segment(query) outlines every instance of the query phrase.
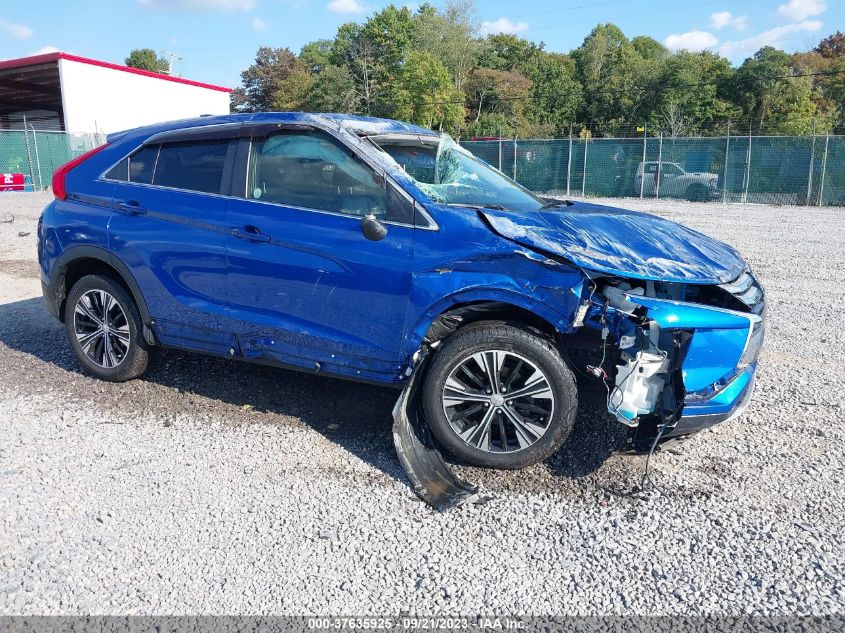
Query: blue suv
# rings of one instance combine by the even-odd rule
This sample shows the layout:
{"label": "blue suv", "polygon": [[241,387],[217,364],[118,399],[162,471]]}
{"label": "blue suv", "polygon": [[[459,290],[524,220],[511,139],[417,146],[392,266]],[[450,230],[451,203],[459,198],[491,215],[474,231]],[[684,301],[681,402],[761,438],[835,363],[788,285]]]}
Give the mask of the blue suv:
{"label": "blue suv", "polygon": [[628,427],[632,448],[651,448],[660,440],[694,431],[738,415],[750,398],[764,330],[764,290],[733,248],[688,228],[651,215],[590,204],[539,198],[459,146],[449,136],[397,121],[334,114],[265,113],[196,118],[111,134],[106,144],[58,169],[53,180],[54,199],[43,212],[38,231],[43,292],[50,311],[65,324],[70,344],[87,372],[105,380],[124,381],[141,376],[167,346],[398,387],[417,381],[421,416],[439,447],[470,464],[517,469],[546,458],[559,448],[574,426],[579,395],[599,393],[611,416]]}

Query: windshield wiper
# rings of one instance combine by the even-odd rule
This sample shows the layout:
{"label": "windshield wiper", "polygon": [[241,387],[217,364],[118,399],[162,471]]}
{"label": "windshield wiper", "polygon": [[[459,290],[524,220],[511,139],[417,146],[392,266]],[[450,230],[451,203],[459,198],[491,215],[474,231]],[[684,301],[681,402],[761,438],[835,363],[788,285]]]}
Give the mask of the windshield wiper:
{"label": "windshield wiper", "polygon": [[505,207],[501,205],[493,204],[483,204],[481,205],[477,205],[483,208],[489,209],[493,210],[505,211],[509,210]]}

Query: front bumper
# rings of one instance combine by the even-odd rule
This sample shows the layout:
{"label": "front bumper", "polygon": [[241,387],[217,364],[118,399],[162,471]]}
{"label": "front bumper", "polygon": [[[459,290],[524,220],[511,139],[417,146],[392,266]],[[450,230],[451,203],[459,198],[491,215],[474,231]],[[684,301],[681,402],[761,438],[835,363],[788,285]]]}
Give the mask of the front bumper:
{"label": "front bumper", "polygon": [[696,432],[720,423],[734,419],[743,413],[750,402],[754,388],[757,366],[756,361],[739,374],[719,392],[709,399],[686,402],[680,419],[672,430],[664,434],[664,438],[674,437]]}

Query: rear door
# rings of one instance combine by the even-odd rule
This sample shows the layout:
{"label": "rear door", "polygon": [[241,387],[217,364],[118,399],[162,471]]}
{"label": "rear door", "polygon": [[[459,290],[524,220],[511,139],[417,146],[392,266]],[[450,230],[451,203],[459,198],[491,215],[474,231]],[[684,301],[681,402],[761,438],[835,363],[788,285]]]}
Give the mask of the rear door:
{"label": "rear door", "polygon": [[[323,131],[299,128],[275,129],[271,135],[253,137],[249,153],[243,150],[243,175],[235,178],[246,185],[241,198],[233,197],[227,210],[227,222],[233,231],[228,240],[229,276],[229,301],[236,316],[242,351],[248,356],[272,358],[277,361],[364,378],[385,379],[397,373],[410,289],[414,250],[413,205],[409,198],[379,175],[347,146]],[[362,233],[361,220],[368,213],[382,220],[389,231],[381,241],[369,241]]]}
{"label": "rear door", "polygon": [[226,238],[228,234],[225,215],[231,170],[237,142],[235,138],[196,137],[197,132],[189,132],[166,134],[159,143],[154,138],[107,173],[106,177],[117,181],[114,196],[115,214],[109,224],[110,249],[129,267],[143,292],[159,338],[165,344],[224,354],[234,343],[226,307]]}

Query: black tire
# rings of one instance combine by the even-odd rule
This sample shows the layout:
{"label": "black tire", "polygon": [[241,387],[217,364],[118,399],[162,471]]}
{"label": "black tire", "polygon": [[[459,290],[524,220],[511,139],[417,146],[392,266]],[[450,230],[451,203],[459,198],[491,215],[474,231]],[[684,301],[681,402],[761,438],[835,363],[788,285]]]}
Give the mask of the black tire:
{"label": "black tire", "polygon": [[[523,327],[498,321],[483,321],[468,325],[450,336],[438,349],[426,376],[423,388],[423,410],[430,429],[441,446],[453,455],[466,463],[481,467],[503,469],[519,469],[545,460],[558,450],[572,431],[578,404],[577,389],[574,375],[550,340]],[[495,353],[491,350],[505,352],[507,359],[498,373],[504,383],[508,378],[507,372],[517,375],[521,372],[512,366],[508,369],[507,362],[529,361],[528,370],[539,369],[546,380],[553,398],[549,417],[545,424],[545,431],[529,445],[518,448],[505,439],[503,451],[502,432],[507,437],[512,437],[513,424],[509,430],[499,422],[500,415],[490,412],[496,418],[486,423],[490,429],[485,440],[486,450],[472,445],[460,437],[453,424],[462,425],[461,421],[450,422],[444,401],[446,383],[457,369],[479,352]],[[518,411],[507,402],[508,407],[500,405],[512,413]],[[453,411],[453,418],[465,419]],[[502,419],[508,425],[508,419],[505,415]],[[534,408],[532,400],[527,406]],[[470,408],[476,403],[466,403]],[[482,405],[489,408],[490,402]]]}
{"label": "black tire", "polygon": [[[65,307],[65,327],[70,345],[87,372],[100,379],[113,382],[123,382],[137,378],[156,364],[160,355],[159,348],[147,344],[142,335],[142,321],[135,301],[126,289],[117,280],[105,275],[88,275],[78,280],[68,294]],[[113,352],[107,355],[102,351],[106,336],[100,334],[84,349],[76,332],[96,332],[96,327],[91,318],[76,310],[82,296],[87,296],[86,300],[88,309],[99,307],[90,304],[90,298],[100,296],[98,291],[104,292],[113,299],[117,307],[112,309],[111,314],[118,314],[113,325],[119,325],[111,330],[114,334],[109,338]],[[128,344],[124,344],[121,337],[128,335]],[[102,319],[102,305],[99,311],[93,311]],[[103,364],[98,363],[94,357],[102,357]]]}
{"label": "black tire", "polygon": [[698,184],[693,184],[688,187],[685,194],[685,198],[690,201],[708,201],[708,189],[704,185]]}

